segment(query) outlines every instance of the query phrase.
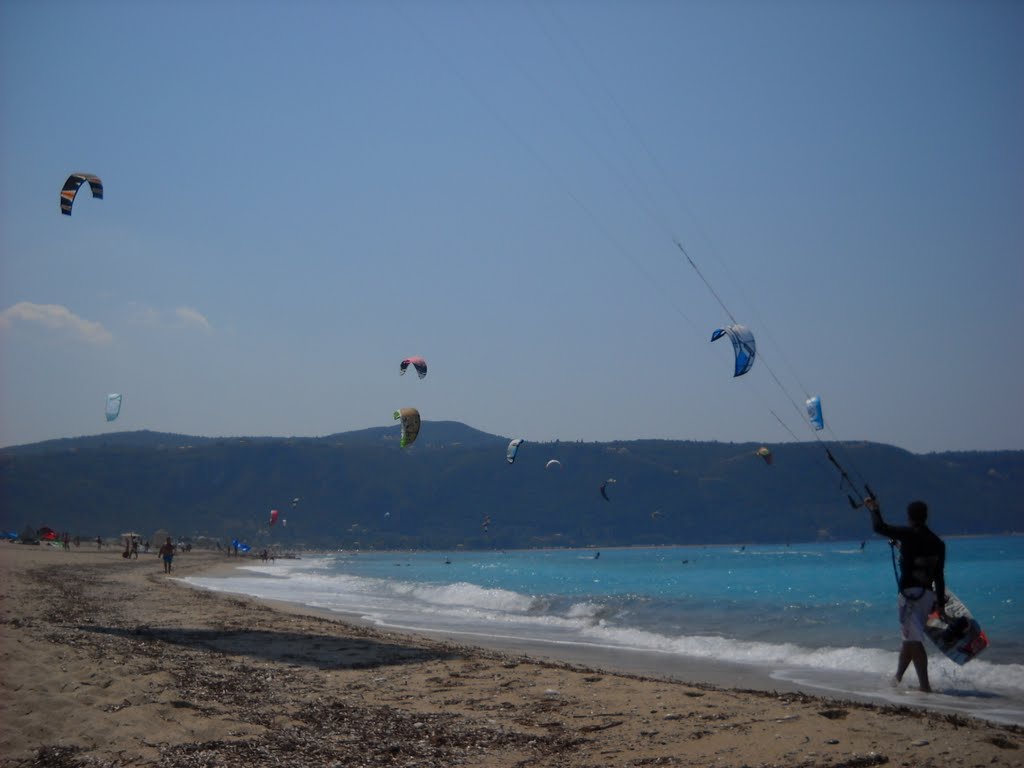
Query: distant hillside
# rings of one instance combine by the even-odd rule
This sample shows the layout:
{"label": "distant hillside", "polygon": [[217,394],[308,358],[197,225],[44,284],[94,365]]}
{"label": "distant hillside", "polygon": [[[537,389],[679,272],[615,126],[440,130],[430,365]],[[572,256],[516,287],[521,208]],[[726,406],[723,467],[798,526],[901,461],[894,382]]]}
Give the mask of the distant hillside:
{"label": "distant hillside", "polygon": [[[348,444],[396,442],[400,433],[397,425],[377,427],[332,434],[322,437],[270,437],[264,436],[202,437],[173,433],[164,433],[145,430],[56,439],[0,449],[0,453],[14,456],[67,451],[77,451],[110,448],[144,448],[164,450],[212,444],[220,445],[277,442],[292,444],[300,442],[350,443]],[[507,443],[508,438],[492,435],[455,421],[432,421],[418,444],[481,446]]]}
{"label": "distant hillside", "polygon": [[[769,466],[755,455],[758,444],[651,440],[599,443],[525,442],[514,465],[505,462],[507,439],[455,422],[424,422],[419,440],[407,450],[398,448],[398,425],[310,438],[237,437],[207,438],[147,432],[98,435],[14,447],[0,452],[0,528],[17,531],[46,525],[90,537],[115,535],[130,528],[147,534],[163,528],[177,535],[204,535],[224,541],[238,537],[256,544],[276,542],[288,546],[416,548],[567,546],[864,539],[872,536],[866,512],[849,508],[838,474],[818,444],[773,444],[774,462]],[[864,476],[881,497],[887,518],[901,523],[906,502],[919,497],[931,503],[934,528],[942,534],[1004,533],[1024,528],[1024,506],[1019,493],[1024,472],[1024,451],[914,454],[884,444],[848,443],[833,447],[852,474]],[[271,507],[280,509],[283,522],[270,531],[266,524]],[[616,478],[605,501],[597,490],[606,478]],[[551,457],[560,460],[562,468],[544,469]]]}
{"label": "distant hillside", "polygon": [[[458,422],[449,421],[424,422],[424,430],[417,442],[418,446],[423,445],[477,447],[492,447],[496,445],[506,445],[510,439],[481,431]],[[390,427],[374,427],[365,429],[333,434],[324,438],[316,438],[324,441],[353,443],[364,442],[369,443],[395,441],[399,433],[397,425]]]}

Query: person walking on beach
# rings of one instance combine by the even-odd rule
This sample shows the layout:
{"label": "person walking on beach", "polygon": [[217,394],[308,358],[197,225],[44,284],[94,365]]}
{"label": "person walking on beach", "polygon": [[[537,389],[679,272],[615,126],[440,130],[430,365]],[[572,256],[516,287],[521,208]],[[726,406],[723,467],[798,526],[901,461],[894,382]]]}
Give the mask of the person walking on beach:
{"label": "person walking on beach", "polygon": [[160,547],[159,552],[164,564],[164,573],[171,574],[174,551],[174,546],[171,541],[171,537],[167,537],[164,544]]}
{"label": "person walking on beach", "polygon": [[909,665],[913,662],[921,691],[930,692],[927,651],[924,646],[924,627],[929,615],[935,608],[943,615],[945,607],[945,592],[944,569],[946,548],[944,543],[927,525],[927,505],[922,501],[912,501],[907,508],[908,526],[887,525],[883,520],[877,499],[870,497],[864,503],[870,512],[874,531],[899,544],[900,554],[899,594],[898,605],[902,642],[894,684],[899,684]]}

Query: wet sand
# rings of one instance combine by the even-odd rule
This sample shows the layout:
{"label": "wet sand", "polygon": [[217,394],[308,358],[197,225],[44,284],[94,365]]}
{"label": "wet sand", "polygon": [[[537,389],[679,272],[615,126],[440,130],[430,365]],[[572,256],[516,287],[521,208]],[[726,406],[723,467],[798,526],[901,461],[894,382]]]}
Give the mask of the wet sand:
{"label": "wet sand", "polygon": [[[0,544],[0,654],[0,766],[563,766],[570,768],[617,766],[1011,766],[1024,764],[1024,729],[931,711],[818,698],[795,692],[754,691],[602,670],[588,660],[564,661],[379,630],[353,622],[223,594],[192,589],[164,575],[155,554],[125,561],[118,550],[72,549]],[[177,555],[174,576],[197,575],[231,567],[213,552]]]}

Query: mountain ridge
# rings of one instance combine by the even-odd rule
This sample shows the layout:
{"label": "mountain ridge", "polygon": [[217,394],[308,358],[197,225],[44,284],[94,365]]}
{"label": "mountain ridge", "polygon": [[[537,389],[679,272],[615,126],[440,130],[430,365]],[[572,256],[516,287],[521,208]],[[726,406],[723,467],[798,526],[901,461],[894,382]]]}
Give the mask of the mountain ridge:
{"label": "mountain ridge", "polygon": [[[775,542],[872,536],[866,512],[850,510],[845,484],[820,448],[829,447],[855,480],[865,477],[881,498],[887,521],[901,523],[906,502],[923,497],[933,508],[933,527],[942,535],[1002,533],[1024,528],[1024,508],[1017,492],[1024,477],[1024,451],[955,451],[920,455],[892,446],[867,442],[770,444],[774,460],[770,466],[755,454],[761,443],[645,439],[603,442],[525,441],[513,466],[504,459],[508,439],[458,422],[424,422],[416,444],[400,450],[398,424],[313,437],[200,437],[143,430],[59,439],[0,450],[0,528],[17,531],[44,525],[93,538],[131,530],[162,530],[223,540],[239,537],[297,547],[454,548],[712,543],[744,541]],[[267,529],[269,508],[287,510],[288,525]],[[604,500],[598,488],[609,476],[617,479]],[[560,469],[545,469],[550,458],[558,458]]]}

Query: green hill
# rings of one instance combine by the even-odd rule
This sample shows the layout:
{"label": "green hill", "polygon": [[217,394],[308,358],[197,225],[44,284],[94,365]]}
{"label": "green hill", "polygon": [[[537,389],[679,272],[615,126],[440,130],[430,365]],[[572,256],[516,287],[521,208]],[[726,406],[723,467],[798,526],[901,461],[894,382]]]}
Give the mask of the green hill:
{"label": "green hill", "polygon": [[[455,422],[425,422],[418,442],[399,450],[397,425],[313,438],[205,438],[149,432],[122,433],[67,439],[5,449],[0,454],[0,528],[16,531],[46,525],[88,538],[114,536],[129,528],[145,534],[164,528],[176,536],[207,536],[223,541],[238,537],[258,546],[273,541],[292,547],[467,548],[801,541],[821,538],[860,539],[872,536],[866,511],[850,509],[838,473],[817,443],[771,445],[775,461],[769,466],[754,454],[759,444],[650,440],[599,443],[525,442],[511,467],[504,458],[508,437],[492,435]],[[883,444],[847,443],[832,448],[854,476],[866,478],[881,498],[887,518],[900,523],[906,502],[921,497],[931,505],[933,527],[942,535],[1002,533],[1024,528],[1019,490],[1024,472],[1024,451],[914,454]],[[270,508],[279,508],[283,522],[270,531],[267,526]],[[601,482],[614,477],[607,502],[598,491]],[[544,469],[550,458],[558,458],[562,468]]]}

